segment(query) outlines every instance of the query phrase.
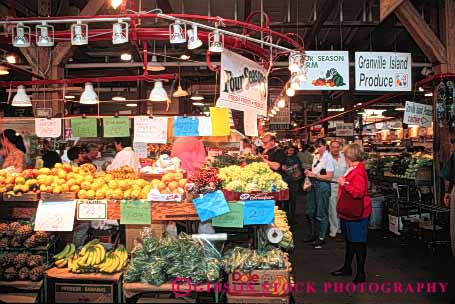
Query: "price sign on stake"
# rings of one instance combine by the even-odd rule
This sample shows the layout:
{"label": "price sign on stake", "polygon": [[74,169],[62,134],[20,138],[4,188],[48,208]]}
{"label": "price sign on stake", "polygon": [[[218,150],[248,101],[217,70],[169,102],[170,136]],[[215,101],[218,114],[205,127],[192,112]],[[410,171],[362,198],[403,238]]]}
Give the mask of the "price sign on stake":
{"label": "price sign on stake", "polygon": [[76,203],[75,199],[70,201],[40,201],[37,209],[34,228],[35,231],[73,231],[74,220],[76,207]]}
{"label": "price sign on stake", "polygon": [[138,200],[128,201],[123,200],[120,205],[121,209],[120,210],[120,224],[151,224],[151,207],[149,201]]}
{"label": "price sign on stake", "polygon": [[107,220],[107,200],[77,200],[77,220]]}
{"label": "price sign on stake", "polygon": [[206,194],[200,197],[192,200],[194,204],[201,221],[202,222],[206,221],[214,217],[228,213],[230,210],[226,200],[222,191],[219,190],[214,192]]}
{"label": "price sign on stake", "polygon": [[275,201],[271,200],[266,200],[262,201],[244,201],[244,224],[247,225],[272,224],[274,220],[274,209]]}

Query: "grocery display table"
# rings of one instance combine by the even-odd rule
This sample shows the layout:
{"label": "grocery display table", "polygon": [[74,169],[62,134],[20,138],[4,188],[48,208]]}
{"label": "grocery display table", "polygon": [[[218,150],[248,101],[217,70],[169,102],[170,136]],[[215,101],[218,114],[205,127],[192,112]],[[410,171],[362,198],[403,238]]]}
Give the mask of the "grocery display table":
{"label": "grocery display table", "polygon": [[[128,302],[132,300],[137,300],[134,298],[144,294],[151,293],[155,294],[162,293],[166,293],[175,295],[177,297],[172,299],[170,298],[168,303],[175,303],[179,298],[183,299],[187,298],[186,292],[188,284],[183,283],[179,289],[171,282],[163,284],[159,286],[152,285],[145,283],[129,283],[123,282],[123,288],[124,302]],[[219,303],[219,294],[218,290],[214,289],[215,303]],[[186,296],[178,297],[179,293]],[[204,284],[202,283],[199,285],[203,286]],[[188,290],[188,296],[190,293]]]}
{"label": "grocery display table", "polygon": [[91,273],[79,274],[70,273],[67,268],[56,268],[55,267],[46,271],[44,284],[45,296],[48,303],[63,303],[86,302],[91,302],[120,303],[122,299],[122,287],[121,285],[122,273],[110,274]]}
{"label": "grocery display table", "polygon": [[5,303],[27,303],[44,302],[43,284],[43,280],[37,282],[29,281],[0,281],[0,302]]}

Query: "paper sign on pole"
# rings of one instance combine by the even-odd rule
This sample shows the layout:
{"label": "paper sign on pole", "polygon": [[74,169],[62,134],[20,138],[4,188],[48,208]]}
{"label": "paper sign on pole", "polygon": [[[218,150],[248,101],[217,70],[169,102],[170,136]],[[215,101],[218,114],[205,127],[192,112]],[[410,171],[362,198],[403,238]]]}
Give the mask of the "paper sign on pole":
{"label": "paper sign on pole", "polygon": [[38,137],[47,138],[55,138],[60,136],[61,134],[62,125],[61,118],[53,118],[49,119],[45,118],[36,118],[35,121],[35,130],[36,134]]}
{"label": "paper sign on pole", "polygon": [[77,200],[77,220],[107,220],[107,200]]}
{"label": "paper sign on pole", "polygon": [[72,136],[75,137],[97,137],[97,119],[95,118],[72,118],[71,121]]}
{"label": "paper sign on pole", "polygon": [[76,200],[66,201],[43,201],[41,200],[38,205],[35,221],[34,230],[37,231],[73,231],[74,220],[75,216],[76,206]]}
{"label": "paper sign on pole", "polygon": [[377,91],[411,91],[412,87],[412,62],[411,53],[374,52],[355,52],[355,74],[356,90]]}
{"label": "paper sign on pole", "polygon": [[212,124],[212,136],[225,136],[230,135],[230,128],[229,115],[230,111],[228,109],[224,108],[214,107],[210,107],[210,116]]}
{"label": "paper sign on pole", "polygon": [[129,137],[130,135],[129,118],[127,117],[115,117],[111,118],[103,118],[103,123],[104,137]]}
{"label": "paper sign on pole", "polygon": [[220,96],[217,101],[217,107],[223,107],[243,111],[254,111],[259,115],[266,115],[267,111],[267,70],[259,64],[240,55],[225,49],[221,56]]}
{"label": "paper sign on pole", "polygon": [[336,136],[339,137],[349,137],[354,136],[354,123],[346,123],[342,121],[337,121],[336,124]]}
{"label": "paper sign on pole", "polygon": [[258,123],[257,116],[256,112],[249,111],[245,111],[244,114],[244,127],[245,135],[248,136],[258,136]]}
{"label": "paper sign on pole", "polygon": [[244,219],[243,212],[244,205],[243,207],[243,202],[238,202],[236,203],[228,203],[229,209],[230,209],[229,213],[224,214],[213,218],[212,221],[212,226],[217,227],[243,228],[243,223]]}
{"label": "paper sign on pole", "polygon": [[185,136],[199,136],[199,121],[198,117],[175,117],[173,121],[173,135],[174,137]]}
{"label": "paper sign on pole", "polygon": [[167,143],[168,117],[155,117],[151,118],[147,116],[135,116],[134,119],[134,142],[153,143],[160,143],[164,144]]}
{"label": "paper sign on pole", "polygon": [[305,63],[307,74],[307,80],[303,82],[300,82],[300,90],[349,90],[349,53],[346,51],[305,51],[306,59]]}
{"label": "paper sign on pole", "polygon": [[244,225],[252,225],[269,224],[273,223],[274,219],[274,210],[275,200],[262,200],[260,201],[244,201]]}
{"label": "paper sign on pole", "polygon": [[427,127],[431,126],[433,118],[432,111],[432,106],[413,102],[406,100],[404,117],[403,122],[407,124],[414,125],[422,126],[423,127]]}
{"label": "paper sign on pole", "polygon": [[150,202],[143,200],[136,200],[130,201],[122,200],[120,204],[120,224],[151,224],[151,209]]}
{"label": "paper sign on pole", "polygon": [[210,117],[199,117],[199,123],[198,130],[199,136],[212,136],[212,122]]}

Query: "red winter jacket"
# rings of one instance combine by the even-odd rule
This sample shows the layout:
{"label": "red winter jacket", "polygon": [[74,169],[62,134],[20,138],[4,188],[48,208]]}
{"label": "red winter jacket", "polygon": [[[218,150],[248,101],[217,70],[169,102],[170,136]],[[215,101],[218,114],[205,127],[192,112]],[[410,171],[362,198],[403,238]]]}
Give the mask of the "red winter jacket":
{"label": "red winter jacket", "polygon": [[[361,162],[345,176],[346,182],[344,186],[339,188],[338,196],[337,211],[340,204],[340,199],[342,190],[346,191],[353,199],[359,199],[363,197],[363,215],[357,219],[361,219],[368,218],[371,214],[372,210],[372,206],[371,199],[368,195],[368,176],[364,164]],[[355,219],[346,217],[339,213],[340,218],[347,220],[355,220]]]}

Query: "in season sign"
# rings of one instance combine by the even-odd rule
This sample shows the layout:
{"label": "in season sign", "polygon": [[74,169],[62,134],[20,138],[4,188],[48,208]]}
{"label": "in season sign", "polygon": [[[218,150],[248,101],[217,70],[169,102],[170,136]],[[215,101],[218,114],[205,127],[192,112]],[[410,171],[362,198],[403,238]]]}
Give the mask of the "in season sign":
{"label": "in season sign", "polygon": [[412,73],[411,68],[412,61],[410,53],[398,53],[376,52],[355,52],[355,58],[356,90],[387,91],[411,91],[412,82],[411,77]]}
{"label": "in season sign", "polygon": [[300,87],[301,90],[349,90],[349,55],[347,51],[305,51],[306,59],[305,64],[307,72],[307,81],[301,82]]}

